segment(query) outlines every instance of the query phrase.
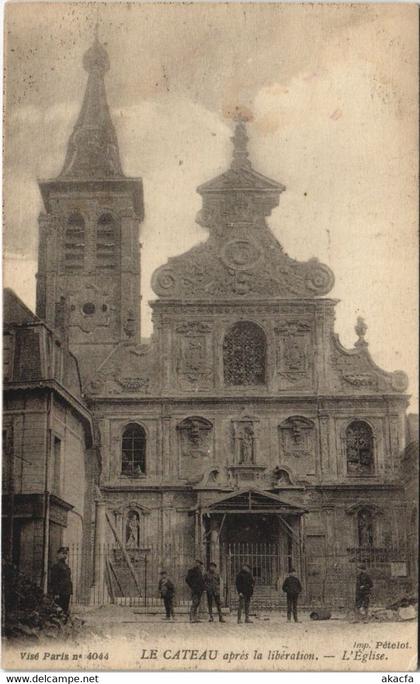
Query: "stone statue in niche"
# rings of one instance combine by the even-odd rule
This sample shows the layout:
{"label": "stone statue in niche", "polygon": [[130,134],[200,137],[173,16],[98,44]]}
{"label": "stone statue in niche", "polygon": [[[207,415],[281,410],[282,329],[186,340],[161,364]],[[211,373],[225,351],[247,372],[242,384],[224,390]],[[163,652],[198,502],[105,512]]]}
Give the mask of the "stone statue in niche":
{"label": "stone statue in niche", "polygon": [[184,420],[178,427],[180,433],[181,445],[181,450],[182,456],[194,459],[209,457],[211,450],[211,440],[212,424],[208,421],[202,418],[196,417],[192,417]]}
{"label": "stone statue in niche", "polygon": [[255,451],[254,447],[255,441],[255,437],[253,428],[251,424],[247,425],[244,425],[241,431],[239,438],[239,464],[255,464]]}
{"label": "stone statue in niche", "polygon": [[373,534],[372,515],[371,511],[367,510],[361,510],[358,514],[357,520],[358,526],[358,541],[360,547],[373,547]]}
{"label": "stone statue in niche", "polygon": [[126,548],[130,549],[139,548],[140,544],[140,523],[139,514],[135,511],[130,511],[127,518],[125,534],[126,542]]}
{"label": "stone statue in niche", "polygon": [[279,427],[279,432],[280,450],[282,455],[300,458],[309,456],[313,453],[314,447],[314,426],[313,422],[303,417],[293,416],[284,421]]}

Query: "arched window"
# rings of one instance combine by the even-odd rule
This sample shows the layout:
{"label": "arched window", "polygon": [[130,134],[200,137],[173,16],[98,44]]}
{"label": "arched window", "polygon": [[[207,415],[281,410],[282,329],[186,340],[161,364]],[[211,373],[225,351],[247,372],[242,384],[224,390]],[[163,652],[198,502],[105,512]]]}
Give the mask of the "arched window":
{"label": "arched window", "polygon": [[351,475],[364,475],[371,474],[374,469],[374,443],[372,429],[365,421],[354,421],[347,427],[346,434],[346,447],[347,473]]}
{"label": "arched window", "polygon": [[110,213],[105,213],[100,216],[97,224],[96,241],[96,264],[98,269],[114,269],[117,264],[116,254],[117,246],[117,234],[116,223],[113,217]]}
{"label": "arched window", "polygon": [[70,215],[68,219],[65,231],[64,252],[64,268],[66,272],[78,272],[83,270],[84,263],[85,241],[85,223],[83,218],[79,213],[75,212]]}
{"label": "arched window", "polygon": [[374,547],[373,520],[373,515],[371,510],[364,508],[358,511],[357,520],[358,546],[366,549]]}
{"label": "arched window", "polygon": [[225,336],[223,347],[224,373],[224,381],[226,385],[260,385],[265,383],[266,367],[266,338],[264,332],[259,326],[252,322],[237,322]]}
{"label": "arched window", "polygon": [[140,426],[136,424],[129,424],[124,431],[122,438],[122,467],[121,471],[124,476],[137,477],[145,475],[146,471],[146,462],[145,458],[146,452],[146,435],[144,429]]}

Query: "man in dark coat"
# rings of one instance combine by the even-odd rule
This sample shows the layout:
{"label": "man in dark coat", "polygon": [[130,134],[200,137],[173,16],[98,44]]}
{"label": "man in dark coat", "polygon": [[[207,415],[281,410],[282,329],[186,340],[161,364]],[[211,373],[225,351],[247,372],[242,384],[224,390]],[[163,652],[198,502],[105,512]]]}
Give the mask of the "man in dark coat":
{"label": "man in dark coat", "polygon": [[248,564],[243,564],[242,568],[236,578],[236,586],[239,598],[238,611],[238,623],[241,623],[242,612],[245,611],[245,623],[250,623],[252,622],[249,617],[250,603],[252,595],[253,595],[255,580],[252,574],[251,569]]}
{"label": "man in dark coat", "polygon": [[207,597],[209,616],[209,621],[214,622],[212,611],[213,607],[213,601],[216,606],[219,618],[219,622],[225,622],[222,614],[221,603],[221,580],[220,575],[217,571],[217,567],[216,563],[212,562],[209,565],[209,569],[204,578]]}
{"label": "man in dark coat", "polygon": [[69,612],[69,606],[70,598],[73,592],[71,577],[71,570],[67,564],[68,548],[61,546],[57,552],[57,561],[51,566],[50,581],[50,591],[55,601],[62,609],[67,619],[68,618]]}
{"label": "man in dark coat", "polygon": [[289,572],[283,584],[282,589],[286,594],[287,598],[287,620],[291,622],[291,616],[293,611],[293,617],[295,622],[298,622],[297,607],[298,597],[302,590],[302,587],[299,579],[297,576],[296,571],[292,568]]}
{"label": "man in dark coat", "polygon": [[359,573],[356,580],[356,594],[355,599],[357,612],[366,618],[367,618],[370,599],[373,583],[371,578],[366,571],[366,566],[362,565],[359,568]]}
{"label": "man in dark coat", "polygon": [[174,600],[175,591],[175,587],[173,583],[168,576],[167,571],[161,571],[160,576],[158,587],[160,595],[163,600],[165,608],[166,614],[166,620],[175,619],[173,604]]}
{"label": "man in dark coat", "polygon": [[202,595],[205,588],[205,584],[203,574],[203,565],[202,560],[196,559],[195,564],[192,568],[189,569],[186,578],[186,582],[191,591],[191,597],[190,622],[199,622],[198,615],[198,611],[200,604]]}

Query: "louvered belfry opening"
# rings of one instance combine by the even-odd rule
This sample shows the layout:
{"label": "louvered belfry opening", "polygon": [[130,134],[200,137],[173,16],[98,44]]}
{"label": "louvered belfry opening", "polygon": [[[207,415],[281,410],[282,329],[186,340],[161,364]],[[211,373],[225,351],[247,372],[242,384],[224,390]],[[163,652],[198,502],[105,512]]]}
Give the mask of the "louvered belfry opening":
{"label": "louvered belfry opening", "polygon": [[84,267],[85,243],[85,222],[80,213],[76,212],[68,216],[65,232],[64,257],[64,267],[66,272],[82,272]]}
{"label": "louvered belfry opening", "polygon": [[117,228],[115,218],[109,213],[105,213],[100,216],[97,224],[96,243],[96,267],[100,270],[111,270],[116,268],[117,264]]}

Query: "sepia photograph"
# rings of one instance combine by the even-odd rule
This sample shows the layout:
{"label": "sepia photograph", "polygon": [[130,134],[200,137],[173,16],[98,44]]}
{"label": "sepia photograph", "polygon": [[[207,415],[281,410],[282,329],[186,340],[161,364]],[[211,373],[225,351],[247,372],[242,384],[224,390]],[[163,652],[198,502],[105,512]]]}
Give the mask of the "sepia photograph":
{"label": "sepia photograph", "polygon": [[2,668],[22,671],[296,671],[413,672],[417,667],[418,589],[418,6],[406,4],[8,2],[4,8],[2,547]]}

